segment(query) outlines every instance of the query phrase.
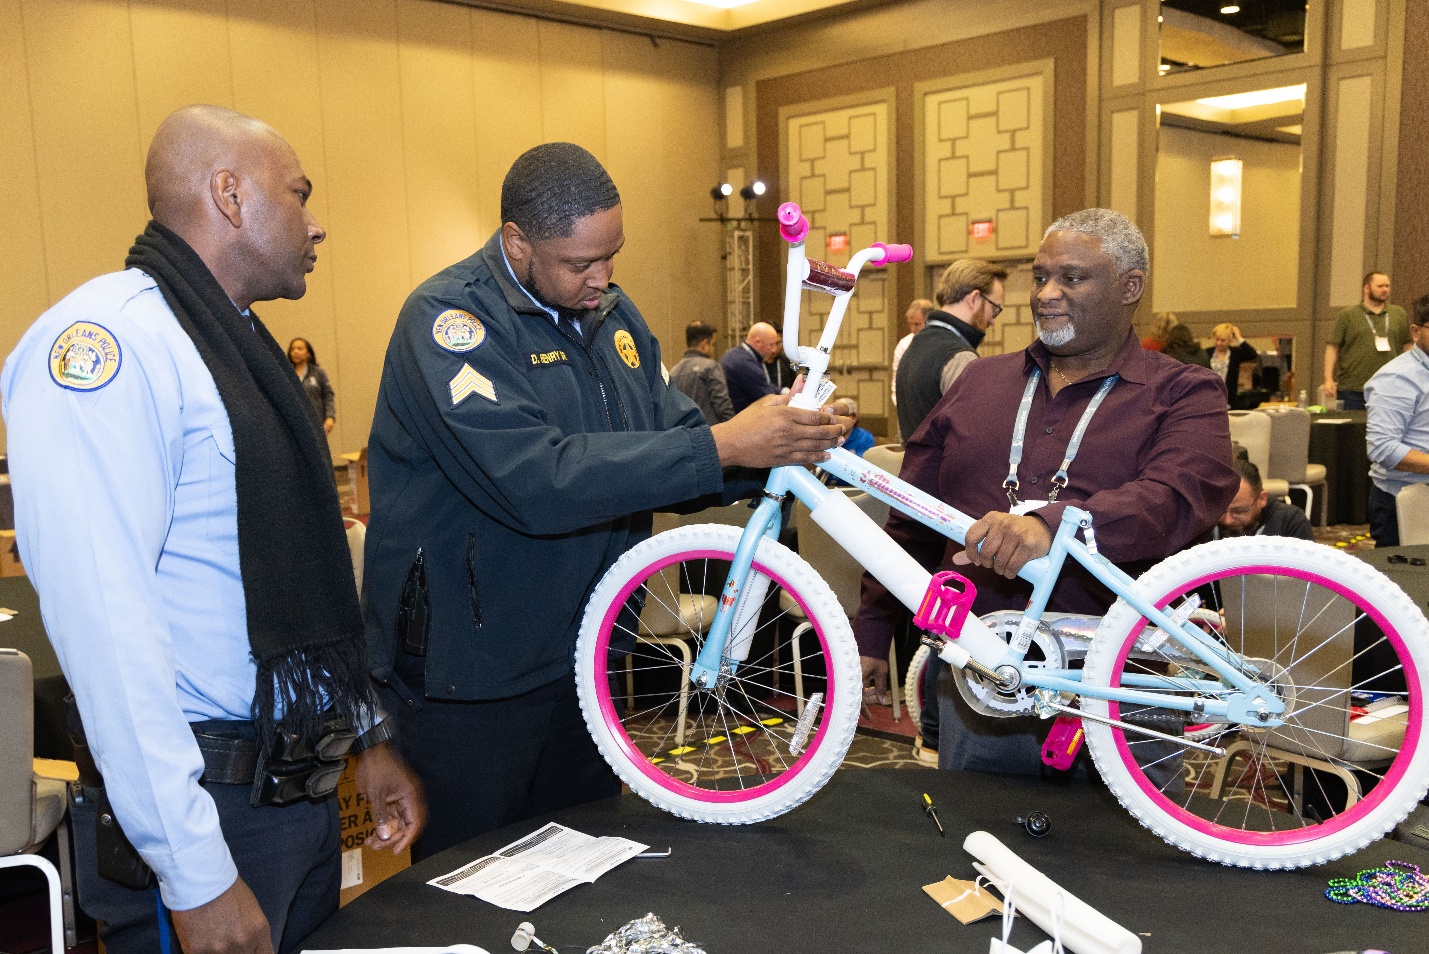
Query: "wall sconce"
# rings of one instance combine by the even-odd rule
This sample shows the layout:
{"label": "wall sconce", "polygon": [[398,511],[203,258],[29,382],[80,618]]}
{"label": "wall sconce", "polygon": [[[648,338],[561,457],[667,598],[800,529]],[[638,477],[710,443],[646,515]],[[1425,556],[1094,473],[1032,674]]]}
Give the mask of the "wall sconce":
{"label": "wall sconce", "polygon": [[1238,238],[1241,230],[1241,217],[1243,161],[1235,156],[1212,159],[1210,166],[1210,204],[1209,231],[1211,236],[1226,236]]}
{"label": "wall sconce", "polygon": [[740,191],[741,198],[747,202],[755,200],[766,192],[766,185],[761,180],[757,180],[752,183],[744,185]]}

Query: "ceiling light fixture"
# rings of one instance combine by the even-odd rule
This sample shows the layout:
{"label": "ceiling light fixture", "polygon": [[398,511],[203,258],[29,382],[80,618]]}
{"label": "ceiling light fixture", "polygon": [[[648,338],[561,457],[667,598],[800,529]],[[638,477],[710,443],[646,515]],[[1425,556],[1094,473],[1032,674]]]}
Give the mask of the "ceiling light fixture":
{"label": "ceiling light fixture", "polygon": [[1295,101],[1305,100],[1306,84],[1298,85],[1197,99],[1196,103],[1228,110],[1233,110],[1257,106],[1263,106]]}
{"label": "ceiling light fixture", "polygon": [[1232,4],[1221,7],[1219,12],[1223,15],[1233,15],[1239,13],[1241,9],[1239,5]]}

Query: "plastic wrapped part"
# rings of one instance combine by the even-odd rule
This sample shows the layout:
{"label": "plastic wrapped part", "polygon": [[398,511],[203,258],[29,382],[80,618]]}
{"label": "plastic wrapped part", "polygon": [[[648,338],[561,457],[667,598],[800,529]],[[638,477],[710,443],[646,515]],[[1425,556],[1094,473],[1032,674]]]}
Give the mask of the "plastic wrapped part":
{"label": "plastic wrapped part", "polygon": [[1060,938],[1066,949],[1077,954],[1140,954],[1142,947],[1140,938],[1073,895],[1026,862],[994,836],[984,831],[975,831],[967,836],[962,847],[982,863],[973,865],[1006,894],[1011,890],[1015,892],[1017,910],[1049,935],[1053,933],[1054,907],[1060,912]]}
{"label": "plastic wrapped part", "polygon": [[650,913],[625,925],[609,936],[600,945],[589,948],[585,954],[705,954],[702,948],[683,939],[680,935],[678,927],[668,929],[656,915]]}
{"label": "plastic wrapped part", "polygon": [[808,258],[807,263],[808,271],[802,282],[803,287],[811,290],[820,291],[833,295],[843,294],[851,291],[855,283],[855,276],[851,273],[832,265]]}

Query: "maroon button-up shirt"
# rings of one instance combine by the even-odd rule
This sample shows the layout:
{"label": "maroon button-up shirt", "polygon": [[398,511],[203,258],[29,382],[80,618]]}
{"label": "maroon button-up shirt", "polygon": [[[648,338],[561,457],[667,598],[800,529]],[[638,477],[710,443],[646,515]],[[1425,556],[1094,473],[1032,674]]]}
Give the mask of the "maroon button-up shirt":
{"label": "maroon button-up shirt", "polygon": [[[1008,473],[1012,434],[1022,393],[1034,366],[1043,374],[1030,409],[1020,470],[1020,500],[1046,500],[1077,424],[1106,376],[1120,376],[1091,421],[1057,502],[1032,512],[1055,532],[1067,503],[1091,512],[1099,552],[1135,576],[1157,561],[1186,547],[1217,524],[1240,486],[1232,461],[1225,386],[1214,372],[1145,350],[1131,333],[1107,369],[1066,386],[1053,398],[1048,383],[1050,354],[1039,341],[1020,352],[979,359],[968,366],[908,442],[901,478],[972,516],[1011,509],[1003,485]],[[865,573],[855,631],[862,656],[886,657],[897,603],[882,585]],[[1047,609],[1101,615],[1111,605],[1112,595],[1079,565],[1068,559]],[[895,511],[886,530],[926,568],[948,567],[961,546]],[[1020,579],[1008,580],[983,567],[959,566],[977,588],[974,613],[1025,608],[1032,586]]]}

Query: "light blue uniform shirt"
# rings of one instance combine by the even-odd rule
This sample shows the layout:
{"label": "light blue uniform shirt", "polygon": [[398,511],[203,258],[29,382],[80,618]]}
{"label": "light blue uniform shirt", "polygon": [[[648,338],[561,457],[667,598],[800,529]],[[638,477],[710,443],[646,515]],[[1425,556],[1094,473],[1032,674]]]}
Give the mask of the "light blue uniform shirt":
{"label": "light blue uniform shirt", "polygon": [[[247,634],[245,600],[239,569],[234,449],[230,424],[211,374],[150,277],[134,269],[92,279],[39,318],[6,361],[1,379],[20,554],[38,592],[45,628],[79,704],[88,738],[122,828],[159,879],[163,900],[171,909],[186,910],[208,902],[232,885],[238,875],[220,830],[216,807],[198,782],[205,767],[188,722],[249,718],[257,673]],[[57,343],[76,322],[96,325],[118,344],[77,350],[73,373],[67,373]]]}
{"label": "light blue uniform shirt", "polygon": [[1370,475],[1374,484],[1385,492],[1396,495],[1400,489],[1413,483],[1429,482],[1429,475],[1394,470],[1411,449],[1429,452],[1429,354],[1416,344],[1408,351],[1396,356],[1370,378],[1364,388],[1367,411],[1367,453],[1371,462]]}

